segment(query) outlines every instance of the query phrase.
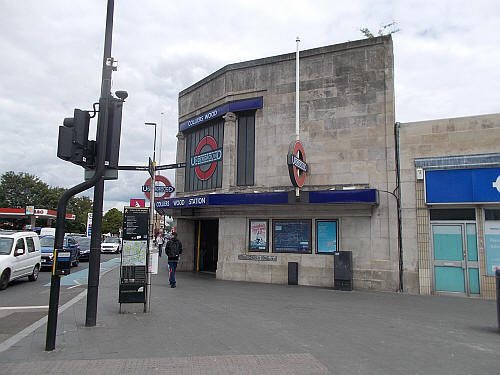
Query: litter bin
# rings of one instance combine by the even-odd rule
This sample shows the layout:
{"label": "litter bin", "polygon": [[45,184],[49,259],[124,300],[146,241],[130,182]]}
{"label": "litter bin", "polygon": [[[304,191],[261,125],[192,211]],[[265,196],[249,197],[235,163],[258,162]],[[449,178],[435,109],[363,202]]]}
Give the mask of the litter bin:
{"label": "litter bin", "polygon": [[288,285],[298,285],[298,262],[288,262]]}
{"label": "litter bin", "polygon": [[353,287],[352,278],[352,251],[339,251],[334,253],[334,289],[348,291],[352,291]]}

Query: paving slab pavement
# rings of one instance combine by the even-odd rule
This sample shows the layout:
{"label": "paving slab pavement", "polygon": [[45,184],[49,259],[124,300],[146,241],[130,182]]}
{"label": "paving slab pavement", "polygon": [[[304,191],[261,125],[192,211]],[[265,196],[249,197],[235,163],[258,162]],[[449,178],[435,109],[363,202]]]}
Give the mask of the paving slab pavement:
{"label": "paving slab pavement", "polygon": [[85,328],[86,298],[80,299],[59,315],[56,348],[53,352],[44,352],[46,328],[44,324],[0,354],[0,374],[85,374],[374,374],[500,374],[500,334],[497,328],[495,301],[443,296],[419,296],[391,293],[353,291],[345,292],[322,288],[225,281],[217,280],[211,275],[177,272],[178,288],[169,288],[166,264],[160,264],[160,275],[153,276],[151,313],[143,314],[143,304],[123,304],[123,313],[119,314],[118,293],[118,268],[104,275],[100,282],[97,327]]}

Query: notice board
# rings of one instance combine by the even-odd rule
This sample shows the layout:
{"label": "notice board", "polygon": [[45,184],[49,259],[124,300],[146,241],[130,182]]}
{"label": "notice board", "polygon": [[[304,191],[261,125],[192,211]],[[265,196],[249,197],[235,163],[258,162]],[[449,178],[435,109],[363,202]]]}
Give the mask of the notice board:
{"label": "notice board", "polygon": [[146,303],[146,285],[148,261],[147,257],[148,251],[148,238],[149,208],[135,208],[126,207],[124,210],[123,235],[120,274],[119,299],[119,303]]}
{"label": "notice board", "polygon": [[273,252],[311,253],[311,248],[310,244],[311,238],[311,220],[273,220]]}
{"label": "notice board", "polygon": [[148,240],[148,232],[149,210],[148,208],[131,208],[125,207],[124,211],[123,234],[123,240]]}

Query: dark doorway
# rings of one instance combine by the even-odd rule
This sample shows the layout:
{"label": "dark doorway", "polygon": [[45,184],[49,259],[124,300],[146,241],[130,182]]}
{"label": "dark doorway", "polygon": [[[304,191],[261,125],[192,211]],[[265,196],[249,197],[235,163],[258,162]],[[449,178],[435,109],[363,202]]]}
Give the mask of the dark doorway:
{"label": "dark doorway", "polygon": [[215,272],[217,268],[218,252],[218,220],[201,220],[197,222],[195,254],[195,269],[198,271]]}

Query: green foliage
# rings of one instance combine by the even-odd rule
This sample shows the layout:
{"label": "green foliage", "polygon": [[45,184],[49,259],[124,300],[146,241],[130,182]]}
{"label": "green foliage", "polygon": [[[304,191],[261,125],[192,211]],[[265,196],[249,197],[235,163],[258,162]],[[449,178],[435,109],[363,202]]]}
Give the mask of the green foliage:
{"label": "green foliage", "polygon": [[[0,207],[11,208],[24,208],[28,205],[32,205],[42,207],[49,198],[51,194],[49,186],[45,183],[38,179],[38,177],[25,173],[15,174],[12,170],[3,174],[0,179]],[[52,209],[54,207],[46,207]]]}
{"label": "green foliage", "polygon": [[[382,26],[378,31],[377,36],[381,36],[393,34],[399,32],[400,30],[401,29],[397,28],[397,23],[398,22],[394,21],[390,23]],[[360,28],[361,33],[367,38],[375,38],[375,35],[367,28]]]}
{"label": "green foliage", "polygon": [[77,219],[73,220],[66,220],[65,226],[66,232],[77,233],[85,233],[86,231],[87,217],[89,212],[92,212],[92,200],[86,196],[80,197],[72,197],[68,203],[67,212],[75,215]]}
{"label": "green foliage", "polygon": [[360,30],[366,38],[375,38],[375,37],[371,31],[367,28],[361,28]]}
{"label": "green foliage", "polygon": [[122,212],[115,208],[111,208],[103,217],[102,222],[102,234],[106,233],[117,234],[119,233],[119,229],[122,228],[123,222],[123,216]]}
{"label": "green foliage", "polygon": [[[52,210],[57,210],[59,199],[66,189],[58,187],[51,187],[42,181],[36,176],[21,172],[17,174],[12,171],[4,173],[0,178],[0,207],[5,208],[20,208],[24,209],[27,205],[32,205],[36,208],[40,208]],[[76,220],[66,220],[65,225],[65,232],[85,233],[86,229],[87,213],[92,211],[92,200],[88,197],[84,196],[82,197],[74,197],[69,200],[67,208],[67,213],[71,213],[76,215]],[[14,220],[16,229],[21,229],[26,220]],[[45,222],[39,221],[37,225],[45,226]]]}

